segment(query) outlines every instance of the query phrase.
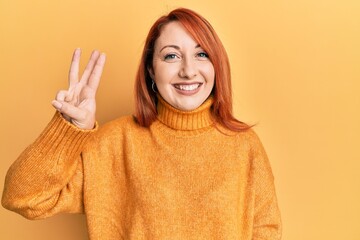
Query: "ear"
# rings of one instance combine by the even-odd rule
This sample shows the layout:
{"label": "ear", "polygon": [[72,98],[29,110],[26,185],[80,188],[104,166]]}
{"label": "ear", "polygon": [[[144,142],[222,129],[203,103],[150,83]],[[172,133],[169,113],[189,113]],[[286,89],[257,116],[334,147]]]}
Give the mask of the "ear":
{"label": "ear", "polygon": [[154,72],[152,67],[148,67],[147,69],[150,76],[154,81],[154,79],[155,77]]}

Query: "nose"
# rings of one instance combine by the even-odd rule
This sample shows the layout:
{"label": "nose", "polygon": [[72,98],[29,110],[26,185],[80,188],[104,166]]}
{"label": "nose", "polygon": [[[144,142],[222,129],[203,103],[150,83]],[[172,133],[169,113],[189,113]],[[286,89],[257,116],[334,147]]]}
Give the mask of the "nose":
{"label": "nose", "polygon": [[179,76],[182,78],[190,79],[194,78],[197,74],[197,69],[196,64],[194,60],[195,59],[187,58],[182,60],[181,68],[179,72]]}

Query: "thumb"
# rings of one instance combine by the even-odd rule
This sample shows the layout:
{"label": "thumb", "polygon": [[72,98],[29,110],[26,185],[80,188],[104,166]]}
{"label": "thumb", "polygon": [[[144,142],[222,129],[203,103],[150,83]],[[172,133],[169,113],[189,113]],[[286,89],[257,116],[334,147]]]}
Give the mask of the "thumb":
{"label": "thumb", "polygon": [[53,107],[68,118],[70,118],[76,120],[80,120],[84,118],[83,115],[85,114],[81,110],[71,104],[68,103],[63,101],[53,100],[52,103]]}

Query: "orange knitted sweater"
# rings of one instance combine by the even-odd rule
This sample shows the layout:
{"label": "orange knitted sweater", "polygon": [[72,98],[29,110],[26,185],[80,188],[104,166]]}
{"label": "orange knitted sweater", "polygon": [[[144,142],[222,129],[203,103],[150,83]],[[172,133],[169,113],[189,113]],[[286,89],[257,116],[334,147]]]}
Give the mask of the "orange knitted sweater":
{"label": "orange knitted sweater", "polygon": [[265,152],[256,134],[251,130],[235,133],[215,125],[210,115],[211,99],[192,112],[183,112],[175,109],[160,99],[158,106],[158,119],[148,128],[141,127],[130,117],[120,118],[92,131],[81,130],[66,121],[57,113],[37,140],[24,151],[9,169],[6,178],[2,202],[3,206],[30,219],[44,218],[63,212],[86,214],[89,235],[91,240],[134,239],[168,240],[209,239],[273,240],[281,238],[281,230],[280,215],[277,203],[272,172]]}

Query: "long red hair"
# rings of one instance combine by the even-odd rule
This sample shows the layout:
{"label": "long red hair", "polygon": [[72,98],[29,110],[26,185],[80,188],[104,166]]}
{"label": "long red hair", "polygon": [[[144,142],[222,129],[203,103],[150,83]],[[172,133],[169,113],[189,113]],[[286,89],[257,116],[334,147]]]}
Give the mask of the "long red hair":
{"label": "long red hair", "polygon": [[235,131],[241,131],[249,128],[248,125],[235,119],[232,113],[232,94],[230,68],[228,57],[224,47],[216,33],[208,21],[194,11],[183,8],[179,8],[170,12],[168,15],[160,17],[152,26],[146,39],[141,61],[138,69],[135,84],[135,119],[141,126],[148,127],[156,120],[157,110],[156,111],[157,98],[156,94],[152,89],[152,81],[148,69],[152,68],[152,64],[155,42],[160,35],[162,26],[170,22],[175,21],[180,22],[183,26],[194,39],[207,53],[214,67],[215,73],[215,83],[212,92],[214,99],[213,105],[211,109],[214,119],[228,129]]}

